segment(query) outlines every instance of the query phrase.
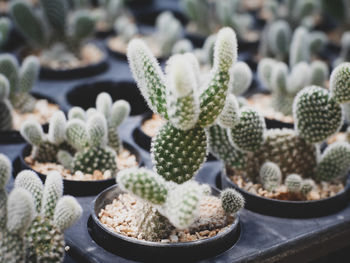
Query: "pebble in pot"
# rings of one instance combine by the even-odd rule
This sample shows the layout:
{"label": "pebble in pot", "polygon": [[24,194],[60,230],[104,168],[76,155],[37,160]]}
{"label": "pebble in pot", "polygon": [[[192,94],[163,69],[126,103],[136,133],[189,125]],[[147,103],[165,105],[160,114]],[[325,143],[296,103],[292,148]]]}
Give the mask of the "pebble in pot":
{"label": "pebble in pot", "polygon": [[[234,102],[235,98],[231,96],[219,118],[219,125],[210,127],[210,148],[212,153],[224,161],[227,167],[231,172],[231,177],[236,184],[248,191],[269,198],[298,201],[307,200],[317,200],[330,197],[334,194],[331,190],[325,191],[324,187],[333,188],[339,187],[334,191],[338,192],[344,189],[344,178],[349,170],[350,156],[350,145],[346,142],[331,143],[321,155],[318,145],[340,129],[343,120],[341,104],[349,101],[349,74],[350,70],[348,62],[337,67],[332,73],[330,81],[330,91],[316,86],[306,87],[299,92],[294,101],[293,107],[294,117],[296,121],[295,129],[276,129],[266,130],[264,121],[260,113],[253,109],[244,107],[239,109]],[[249,187],[250,183],[257,184],[261,183],[265,191]],[[311,180],[316,181],[317,187],[315,185]],[[281,185],[284,179],[285,186]]]}
{"label": "pebble in pot", "polygon": [[1,262],[6,262],[13,263],[34,261],[39,262],[63,262],[65,250],[64,248],[65,244],[63,231],[73,225],[80,217],[82,213],[82,209],[74,197],[68,196],[62,196],[63,191],[63,187],[61,175],[57,172],[53,172],[49,174],[44,186],[36,174],[30,170],[25,170],[18,174],[15,183],[15,187],[8,196],[4,187],[11,174],[11,163],[4,155],[0,155],[1,206],[0,223],[0,258]]}

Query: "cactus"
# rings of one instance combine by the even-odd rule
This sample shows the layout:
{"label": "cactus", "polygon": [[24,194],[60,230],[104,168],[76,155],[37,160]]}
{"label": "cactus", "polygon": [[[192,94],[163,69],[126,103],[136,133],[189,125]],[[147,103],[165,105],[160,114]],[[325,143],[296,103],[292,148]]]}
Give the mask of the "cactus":
{"label": "cactus", "polygon": [[268,26],[267,33],[267,40],[268,38],[267,44],[269,49],[274,55],[282,60],[285,58],[288,53],[288,49],[292,36],[291,28],[287,22],[283,20],[279,20],[272,22],[272,24]]}
{"label": "cactus", "polygon": [[338,65],[344,62],[346,62],[350,61],[350,31],[346,31],[348,32],[344,32],[341,38],[341,50],[338,58],[337,59],[336,58],[335,65]]}
{"label": "cactus", "polygon": [[260,180],[265,190],[272,191],[274,190],[281,184],[282,180],[282,174],[279,167],[275,163],[271,162],[266,162],[261,166],[259,176],[260,174]]}
{"label": "cactus", "polygon": [[304,179],[301,184],[301,187],[300,192],[302,195],[306,195],[315,188],[315,182],[311,179]]}
{"label": "cactus", "polygon": [[296,174],[291,174],[287,176],[285,180],[285,184],[287,188],[288,191],[294,193],[300,192],[302,183],[302,179],[300,175]]}
{"label": "cactus", "polygon": [[113,173],[117,170],[116,157],[116,153],[114,150],[107,146],[108,140],[107,121],[103,113],[97,112],[88,119],[86,125],[81,119],[72,119],[67,122],[66,133],[67,142],[75,148],[76,152],[73,156],[66,151],[59,150],[56,156],[57,156],[58,161],[68,169],[72,169],[74,172],[79,171],[91,174],[97,169],[103,173],[108,170]]}
{"label": "cactus", "polygon": [[101,25],[102,32],[103,31],[108,31],[114,28],[115,26],[115,22],[120,18],[129,16],[129,14],[125,15],[127,12],[124,5],[124,1],[122,0],[98,0],[97,3],[97,7],[96,9],[92,11],[94,16],[97,21],[97,23]]}
{"label": "cactus", "polygon": [[7,79],[4,75],[0,74],[0,113],[1,111],[0,118],[0,131],[2,131],[11,130],[13,125],[12,110],[12,106],[8,99],[9,93],[9,83]]}
{"label": "cactus", "polygon": [[330,86],[331,94],[335,101],[342,104],[342,103],[349,102],[350,100],[350,63],[343,63],[339,65],[332,71],[332,73],[330,79]]}
{"label": "cactus", "polygon": [[[128,58],[131,70],[144,97],[153,111],[168,121],[159,131],[152,141],[151,154],[157,173],[168,180],[172,180],[178,183],[182,183],[192,178],[204,162],[207,151],[207,136],[204,128],[212,125],[219,116],[224,107],[224,103],[228,92],[229,70],[237,57],[235,33],[230,28],[223,28],[218,34],[214,50],[214,65],[209,79],[203,88],[199,90],[198,62],[193,55],[187,54],[174,56],[168,62],[165,76],[149,50],[141,40],[132,40],[128,47]],[[167,149],[175,146],[177,150],[175,154]]]}
{"label": "cactus", "polygon": [[27,57],[23,62],[20,68],[14,55],[8,54],[4,54],[0,56],[0,73],[4,75],[8,79],[10,86],[9,85],[10,90],[9,97],[11,102],[15,109],[19,110],[21,113],[32,112],[35,106],[35,100],[29,93],[33,87],[38,77],[40,66],[39,61],[36,57],[32,56]]}
{"label": "cactus", "polygon": [[234,128],[236,124],[240,121],[240,117],[239,106],[238,102],[236,98],[233,94],[228,94],[227,98],[226,99],[225,105],[220,115],[219,114],[218,123],[223,127],[230,128]]}
{"label": "cactus", "polygon": [[190,52],[194,51],[193,50],[193,46],[191,41],[187,39],[180,39],[173,45],[172,52],[170,52],[174,55],[175,54],[182,54]]}
{"label": "cactus", "polygon": [[244,207],[245,201],[243,197],[240,193],[233,189],[226,189],[221,192],[220,196],[222,207],[226,213],[232,214],[237,212]]}
{"label": "cactus", "polygon": [[344,177],[347,173],[349,169],[350,155],[350,145],[345,142],[336,142],[326,148],[326,149],[322,155],[317,166],[315,179],[319,181],[323,180],[324,181],[329,181],[335,178],[340,177]]}
{"label": "cactus", "polygon": [[4,17],[0,18],[0,49],[5,45],[8,39],[10,31],[11,23],[10,19],[6,18],[7,17]]}
{"label": "cactus", "polygon": [[267,58],[263,58],[259,63],[257,69],[258,78],[259,78],[263,85],[263,86],[269,90],[270,90],[271,84],[271,80],[274,64],[275,66],[275,62],[273,59]]}
{"label": "cactus", "polygon": [[28,120],[23,123],[21,127],[20,132],[23,137],[28,143],[32,145],[32,154],[33,159],[39,162],[57,162],[56,154],[61,148],[70,152],[74,152],[74,150],[67,144],[65,136],[66,124],[66,119],[62,111],[57,111],[50,119],[49,125],[49,129],[48,134],[44,134],[43,130],[40,124],[36,121]]}
{"label": "cactus", "polygon": [[67,49],[78,57],[79,57],[80,49],[85,39],[89,37],[94,32],[95,26],[94,20],[91,14],[85,10],[78,10],[73,14],[71,19],[68,19],[68,6],[66,1],[56,0],[40,0],[41,4],[39,10],[34,10],[34,7],[23,1],[19,0],[11,4],[10,8],[11,16],[15,26],[28,40],[32,47],[36,49],[49,50],[58,42],[62,43]]}
{"label": "cactus", "polygon": [[214,24],[212,23],[213,19],[210,19],[213,17],[212,6],[211,2],[208,0],[182,0],[182,6],[186,15],[187,15],[190,20],[194,23],[196,27],[196,31],[200,33],[201,34],[206,35],[212,32]]}
{"label": "cactus", "polygon": [[251,70],[248,65],[244,62],[239,62],[235,63],[231,70],[231,76],[230,83],[231,91],[234,95],[238,96],[243,94],[246,90],[247,91],[251,84],[253,75]]}
{"label": "cactus", "polygon": [[155,37],[160,47],[161,53],[164,57],[170,55],[174,45],[181,37],[182,31],[182,27],[180,22],[173,16],[171,12],[167,11],[163,12],[157,17],[155,25]]}
{"label": "cactus", "polygon": [[7,194],[5,188],[6,185],[11,175],[12,171],[12,166],[10,161],[5,155],[1,154],[0,155],[0,230],[5,226],[6,220],[6,215],[7,209],[6,211]]}

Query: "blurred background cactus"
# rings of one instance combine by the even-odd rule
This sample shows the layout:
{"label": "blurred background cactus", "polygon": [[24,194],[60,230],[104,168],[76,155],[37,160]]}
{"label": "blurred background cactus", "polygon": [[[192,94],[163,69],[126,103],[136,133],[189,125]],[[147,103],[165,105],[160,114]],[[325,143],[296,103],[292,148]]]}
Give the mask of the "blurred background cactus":
{"label": "blurred background cactus", "polygon": [[1,18],[0,19],[0,50],[2,49],[8,40],[10,32],[11,26],[11,21],[7,17],[3,17]]}

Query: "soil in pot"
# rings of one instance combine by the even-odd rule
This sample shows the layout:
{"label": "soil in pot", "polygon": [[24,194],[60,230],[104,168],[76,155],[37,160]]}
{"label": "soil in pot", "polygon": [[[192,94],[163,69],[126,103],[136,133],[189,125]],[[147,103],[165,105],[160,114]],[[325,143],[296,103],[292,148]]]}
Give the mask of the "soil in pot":
{"label": "soil in pot", "polygon": [[106,92],[111,95],[113,101],[121,99],[128,101],[131,107],[131,115],[138,115],[143,113],[149,111],[149,109],[139,90],[134,82],[124,81],[117,82],[108,80],[106,81],[102,81],[90,83],[85,83],[81,85],[75,87],[70,91],[66,94],[66,99],[70,105],[82,107],[85,111],[86,110],[91,107],[95,107],[96,97],[102,92]]}
{"label": "soil in pot", "polygon": [[281,185],[272,191],[268,191],[258,182],[254,182],[250,179],[245,176],[244,172],[240,171],[236,171],[230,168],[226,168],[227,174],[234,184],[240,188],[246,191],[259,196],[278,200],[297,201],[306,201],[319,200],[327,198],[334,196],[340,192],[344,190],[344,182],[341,180],[336,180],[329,182],[323,182],[316,183],[316,187],[312,190],[306,195],[303,195],[299,193],[295,193],[287,191],[287,187],[285,185]]}

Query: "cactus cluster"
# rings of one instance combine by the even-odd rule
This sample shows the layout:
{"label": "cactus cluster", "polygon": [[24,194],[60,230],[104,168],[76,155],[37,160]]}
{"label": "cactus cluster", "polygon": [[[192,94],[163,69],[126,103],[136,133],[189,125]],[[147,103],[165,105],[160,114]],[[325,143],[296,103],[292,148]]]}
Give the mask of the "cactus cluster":
{"label": "cactus cluster", "polygon": [[64,238],[63,231],[71,226],[78,220],[82,213],[82,209],[76,200],[70,196],[62,196],[63,192],[63,184],[61,175],[55,171],[51,172],[47,178],[44,186],[39,177],[33,172],[29,170],[24,170],[17,175],[14,188],[7,198],[7,196],[4,186],[11,173],[11,165],[9,161],[5,156],[1,155],[0,158],[1,193],[0,236],[0,261],[12,263],[31,262],[63,262],[64,256]]}
{"label": "cactus cluster", "polygon": [[10,30],[11,26],[11,21],[7,17],[3,17],[1,18],[0,19],[0,49],[5,45],[9,37]]}
{"label": "cactus cluster", "polygon": [[[62,44],[66,52],[73,54],[78,57],[80,56],[80,49],[83,43],[95,30],[95,21],[92,15],[86,10],[79,10],[72,14],[72,18],[67,19],[71,15],[69,12],[69,1],[65,0],[40,0],[40,8],[32,7],[27,1],[19,0],[12,2],[10,8],[11,16],[15,26],[23,35],[28,41],[34,49],[49,50],[58,43]],[[63,54],[56,54],[59,55],[57,59]]]}
{"label": "cactus cluster", "polygon": [[305,62],[300,62],[289,70],[287,65],[283,62],[279,62],[270,58],[263,58],[258,65],[258,76],[262,83],[272,94],[272,99],[271,106],[277,111],[281,112],[286,115],[291,115],[293,102],[296,94],[306,86],[315,85],[323,87],[329,76],[329,70],[327,64],[322,61],[316,60],[309,64]]}
{"label": "cactus cluster", "polygon": [[[166,121],[152,140],[151,153],[154,166],[154,172],[144,169],[130,169],[119,172],[117,176],[118,185],[124,190],[130,192],[144,200],[150,205],[143,213],[141,230],[148,240],[161,237],[175,226],[180,229],[190,227],[198,217],[198,210],[200,202],[203,196],[210,194],[209,186],[201,186],[192,179],[195,174],[204,162],[207,154],[208,142],[207,129],[214,124],[224,107],[226,96],[229,90],[230,69],[237,57],[237,46],[235,34],[231,29],[225,28],[219,31],[214,49],[214,62],[210,77],[200,88],[199,83],[199,67],[198,62],[194,55],[189,53],[174,55],[168,60],[164,75],[155,58],[144,43],[140,40],[132,40],[128,47],[128,59],[134,77],[142,94],[151,109]],[[244,202],[238,193],[229,193],[223,197],[223,205],[228,213],[235,213],[243,206]]]}
{"label": "cactus cluster", "polygon": [[[315,185],[313,181],[329,181],[339,178],[343,178],[349,170],[350,156],[350,145],[346,142],[335,143],[330,146],[321,154],[319,144],[325,141],[330,136],[339,130],[343,121],[342,108],[341,104],[349,102],[350,75],[348,73],[350,69],[349,63],[343,63],[333,70],[330,82],[330,91],[317,86],[309,86],[299,91],[294,100],[293,107],[293,116],[295,120],[295,129],[278,129],[264,130],[261,118],[244,115],[247,110],[243,107],[231,111],[231,124],[218,122],[219,125],[209,128],[209,134],[210,150],[225,162],[227,166],[237,170],[245,171],[246,175],[253,181],[260,181],[265,189],[271,191],[277,188],[283,181],[290,192],[296,192],[306,195]],[[271,76],[271,72],[264,70],[265,76]],[[222,111],[221,115],[228,113]],[[230,120],[226,115],[225,120]],[[231,101],[227,99],[226,104]],[[237,131],[237,126],[241,131]]]}
{"label": "cactus cluster", "polygon": [[2,54],[0,57],[0,74],[7,78],[9,85],[9,98],[13,107],[21,113],[32,112],[35,106],[35,100],[29,93],[33,87],[38,77],[39,72],[40,68],[39,60],[34,56],[30,56],[25,59],[20,67],[14,55],[8,54]]}

